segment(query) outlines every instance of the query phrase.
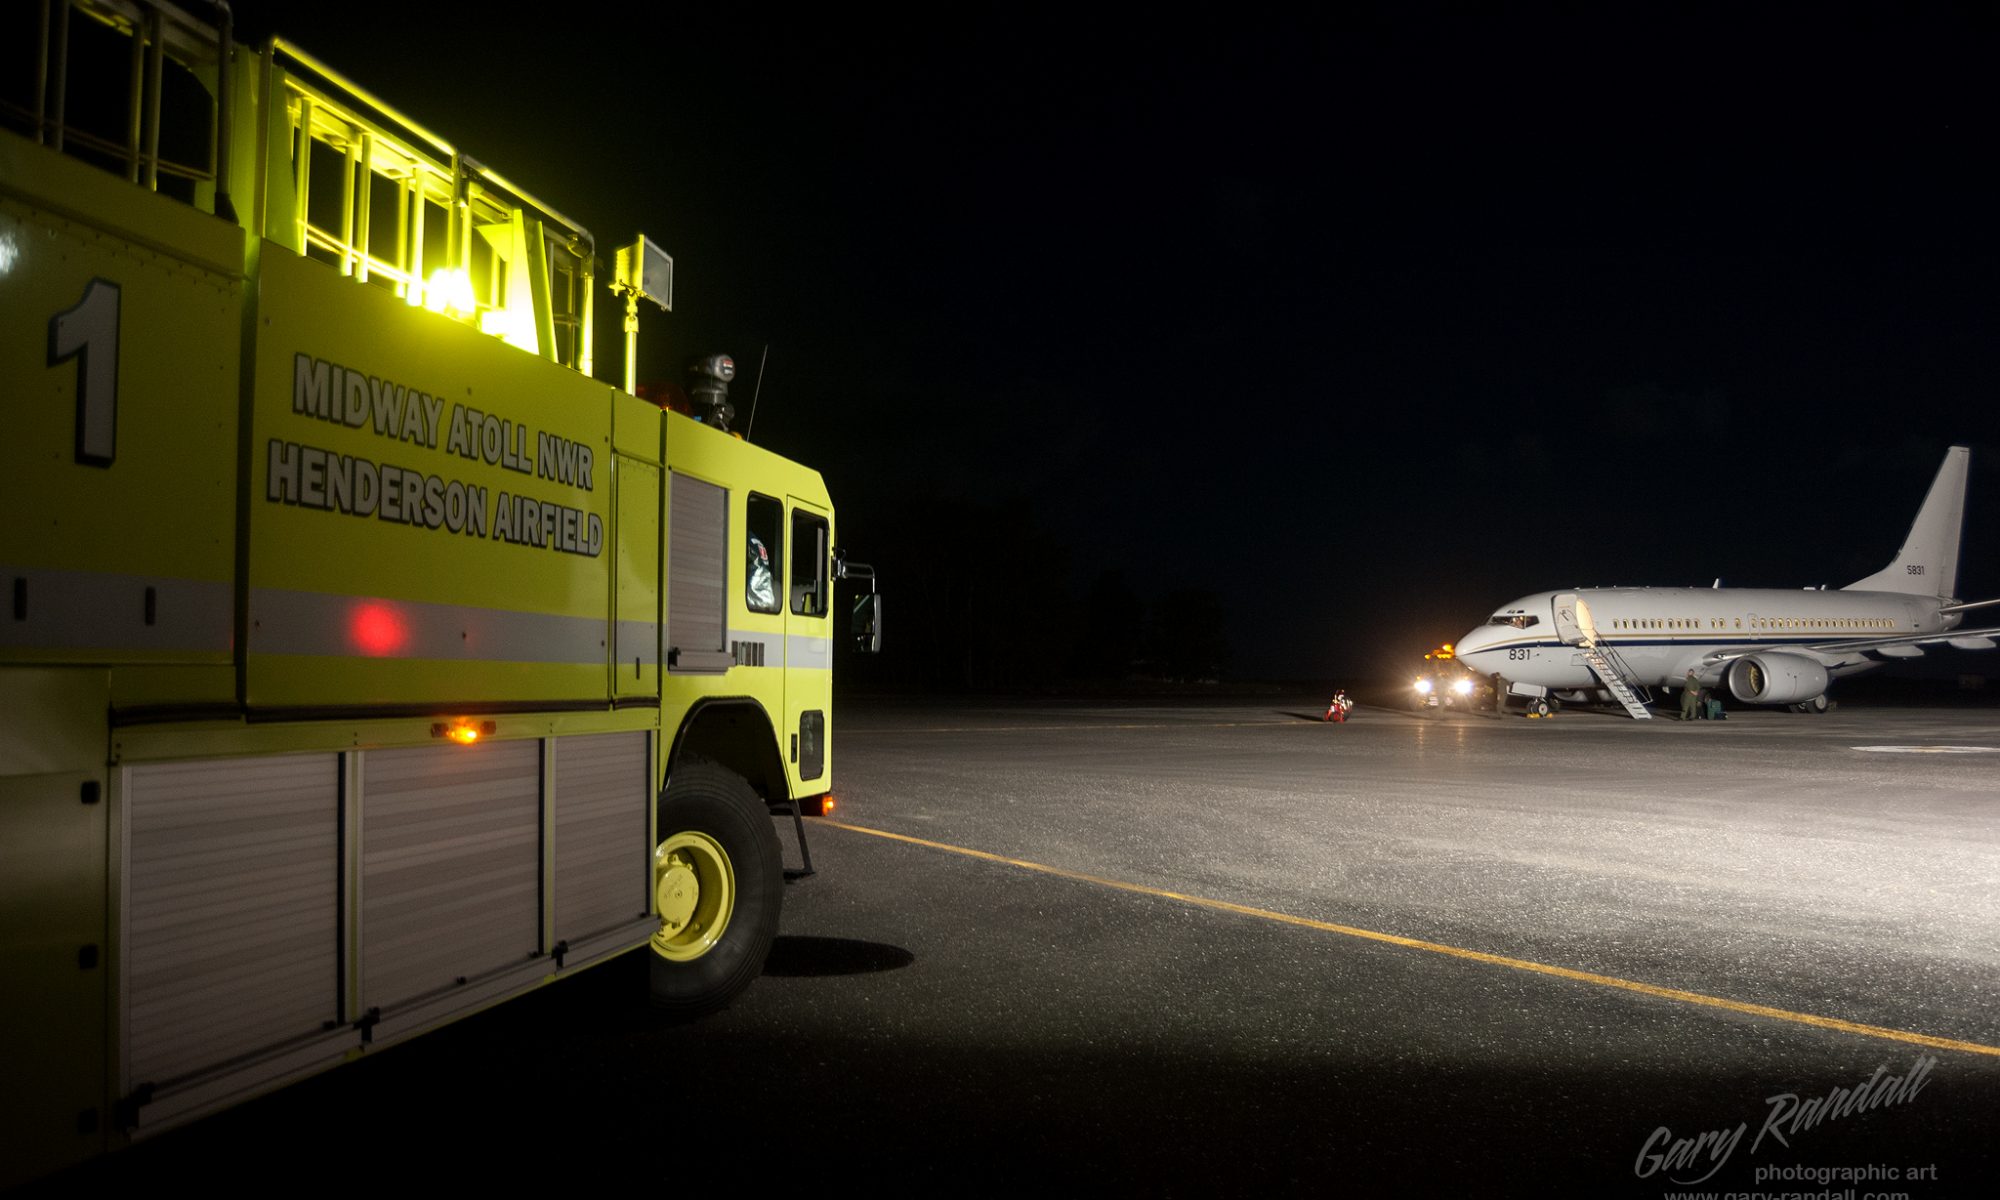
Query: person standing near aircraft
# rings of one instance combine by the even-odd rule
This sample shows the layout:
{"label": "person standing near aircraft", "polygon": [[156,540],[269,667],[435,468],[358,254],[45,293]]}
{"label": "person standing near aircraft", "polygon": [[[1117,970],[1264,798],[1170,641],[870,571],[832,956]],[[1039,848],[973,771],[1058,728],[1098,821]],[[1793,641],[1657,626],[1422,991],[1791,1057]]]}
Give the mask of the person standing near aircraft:
{"label": "person standing near aircraft", "polygon": [[1695,670],[1689,669],[1683,682],[1680,718],[1683,722],[1695,720],[1700,690],[1700,684]]}

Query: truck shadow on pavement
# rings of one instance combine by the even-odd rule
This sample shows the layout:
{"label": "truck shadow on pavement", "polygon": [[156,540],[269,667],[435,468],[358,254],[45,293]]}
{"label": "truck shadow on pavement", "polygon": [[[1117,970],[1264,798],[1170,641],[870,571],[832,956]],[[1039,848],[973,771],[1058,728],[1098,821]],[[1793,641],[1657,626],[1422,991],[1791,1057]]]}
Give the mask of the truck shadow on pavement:
{"label": "truck shadow on pavement", "polygon": [[847,938],[782,935],[775,939],[763,972],[765,977],[820,977],[865,974],[903,969],[915,963],[915,954],[903,948],[883,943]]}

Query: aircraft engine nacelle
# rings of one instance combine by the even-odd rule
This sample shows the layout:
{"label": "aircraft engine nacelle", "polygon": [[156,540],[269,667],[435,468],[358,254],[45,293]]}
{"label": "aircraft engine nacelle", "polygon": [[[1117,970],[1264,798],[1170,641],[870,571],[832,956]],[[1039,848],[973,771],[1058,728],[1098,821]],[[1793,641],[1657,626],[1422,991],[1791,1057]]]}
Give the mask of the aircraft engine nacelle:
{"label": "aircraft engine nacelle", "polygon": [[1809,700],[1824,693],[1828,687],[1829,677],[1825,668],[1814,660],[1794,654],[1772,653],[1745,656],[1732,662],[1725,677],[1730,691],[1738,701],[1760,704],[1790,704]]}

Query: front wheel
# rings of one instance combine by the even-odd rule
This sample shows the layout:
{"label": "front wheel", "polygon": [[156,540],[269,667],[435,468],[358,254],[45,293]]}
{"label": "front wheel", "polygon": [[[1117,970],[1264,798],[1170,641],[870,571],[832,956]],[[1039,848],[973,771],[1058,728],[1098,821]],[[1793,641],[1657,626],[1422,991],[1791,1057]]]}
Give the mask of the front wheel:
{"label": "front wheel", "polygon": [[783,883],[779,845],[766,809],[743,779],[716,764],[698,760],[677,764],[658,805],[658,835],[653,871],[654,901],[661,920],[650,941],[650,995],[655,1006],[679,1018],[694,1018],[723,1008],[760,974],[777,930]]}

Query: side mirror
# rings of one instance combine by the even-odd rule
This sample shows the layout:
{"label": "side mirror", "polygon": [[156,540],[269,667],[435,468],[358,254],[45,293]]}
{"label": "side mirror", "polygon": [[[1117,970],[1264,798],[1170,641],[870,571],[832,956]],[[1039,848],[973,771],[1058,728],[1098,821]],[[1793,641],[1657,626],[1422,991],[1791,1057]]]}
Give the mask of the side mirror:
{"label": "side mirror", "polygon": [[856,651],[872,654],[879,653],[881,648],[881,594],[871,593],[857,598],[852,609],[850,630]]}

